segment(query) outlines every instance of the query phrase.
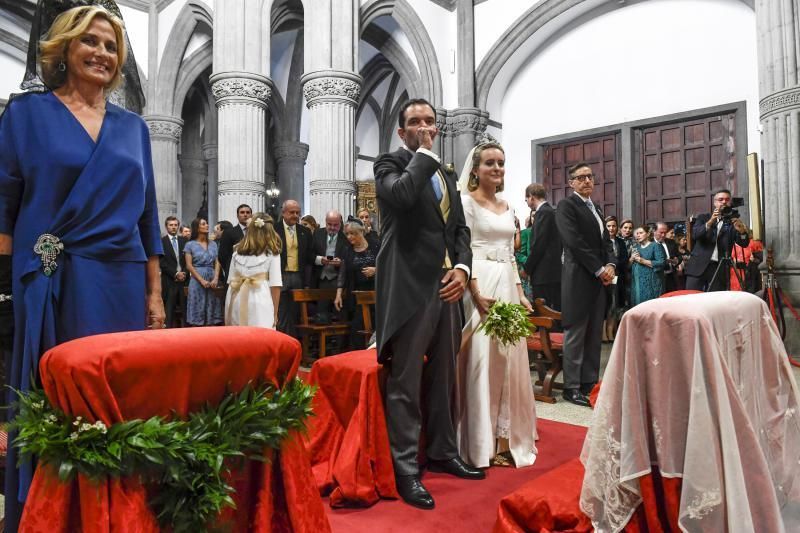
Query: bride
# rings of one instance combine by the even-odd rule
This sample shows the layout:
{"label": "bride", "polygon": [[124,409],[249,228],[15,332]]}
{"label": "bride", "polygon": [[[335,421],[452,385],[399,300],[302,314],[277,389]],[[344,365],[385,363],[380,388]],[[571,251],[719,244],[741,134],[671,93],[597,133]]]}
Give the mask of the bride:
{"label": "bride", "polygon": [[456,392],[456,427],[460,454],[466,461],[479,467],[494,465],[523,467],[534,463],[536,456],[536,422],[535,405],[525,340],[505,346],[476,330],[493,303],[498,300],[522,304],[531,311],[531,303],[525,298],[516,266],[513,246],[516,229],[514,215],[507,202],[497,197],[496,193],[504,190],[505,156],[503,148],[498,143],[484,143],[475,147],[468,156],[459,182],[466,221],[472,236],[471,245],[473,254],[472,277],[464,297],[465,325],[462,332],[462,342],[457,361]]}

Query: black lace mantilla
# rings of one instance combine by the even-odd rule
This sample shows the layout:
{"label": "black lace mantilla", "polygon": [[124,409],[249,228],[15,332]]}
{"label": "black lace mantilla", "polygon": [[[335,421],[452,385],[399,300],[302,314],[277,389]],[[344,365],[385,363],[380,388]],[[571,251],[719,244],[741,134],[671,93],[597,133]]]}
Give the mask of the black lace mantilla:
{"label": "black lace mantilla", "polygon": [[[39,41],[45,37],[55,19],[63,12],[75,7],[91,5],[101,6],[121,20],[123,18],[118,6],[113,0],[39,0],[34,16],[28,46],[26,72],[22,82],[20,88],[28,92],[44,92],[52,89],[44,83],[39,68]],[[125,39],[128,50],[127,60],[122,67],[123,77],[123,84],[109,96],[110,100],[132,111],[140,113],[144,106],[145,99],[134,55],[126,31]]]}

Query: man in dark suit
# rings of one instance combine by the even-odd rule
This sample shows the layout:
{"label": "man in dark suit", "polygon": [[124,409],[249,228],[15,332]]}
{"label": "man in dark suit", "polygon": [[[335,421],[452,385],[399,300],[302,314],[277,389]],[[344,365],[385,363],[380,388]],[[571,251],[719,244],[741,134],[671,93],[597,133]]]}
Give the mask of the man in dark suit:
{"label": "man in dark suit", "polygon": [[[376,328],[379,361],[390,366],[386,386],[386,417],[398,492],[407,503],[425,509],[434,508],[434,501],[421,482],[417,460],[420,429],[424,418],[429,470],[446,472],[466,479],[482,479],[486,475],[459,458],[451,412],[451,402],[455,372],[455,356],[460,346],[463,312],[460,301],[469,277],[472,259],[470,237],[454,176],[441,165],[439,157],[431,151],[437,133],[435,111],[427,101],[418,99],[407,102],[401,107],[398,134],[405,144],[401,149],[380,156],[374,165],[377,198],[382,221],[382,246],[377,258],[376,281]],[[425,399],[425,417],[421,416],[421,397]]]}
{"label": "man in dark suit", "polygon": [[252,215],[252,208],[246,204],[242,204],[237,207],[237,214],[238,224],[234,225],[231,229],[224,231],[218,247],[218,259],[222,268],[221,283],[226,282],[232,257],[234,245],[243,239],[248,222]]}
{"label": "man in dark suit", "polygon": [[729,287],[730,273],[726,271],[721,271],[714,277],[720,260],[729,255],[735,243],[745,248],[749,243],[749,238],[746,226],[737,218],[724,219],[722,211],[730,207],[732,198],[730,190],[722,189],[714,193],[714,210],[712,214],[706,213],[699,215],[692,226],[692,237],[693,245],[690,258],[685,268],[686,276],[686,288],[690,290],[701,290],[714,291],[725,290]]}
{"label": "man in dark suit", "polygon": [[526,201],[531,208],[535,210],[535,216],[534,223],[531,229],[530,248],[527,261],[524,267],[529,277],[534,298],[543,298],[548,306],[557,310],[561,310],[561,273],[562,243],[555,220],[555,209],[546,201],[546,191],[543,185],[536,183],[531,183],[526,189]]}
{"label": "man in dark suit", "polygon": [[666,222],[660,221],[656,223],[656,228],[654,232],[654,242],[663,248],[667,259],[663,272],[665,283],[665,293],[677,290],[677,266],[682,262],[682,257],[678,250],[677,243],[673,240],[666,237],[670,228]]}
{"label": "man in dark suit", "polygon": [[287,200],[283,203],[281,220],[276,226],[276,231],[282,241],[281,260],[282,288],[279,304],[277,330],[292,336],[297,336],[295,328],[298,318],[298,306],[293,300],[291,290],[310,286],[312,268],[314,261],[313,241],[311,231],[298,223],[300,218],[300,204],[294,200]]}
{"label": "man in dark suit", "polygon": [[184,248],[187,241],[184,237],[178,235],[179,221],[175,216],[168,216],[165,221],[166,235],[162,237],[162,244],[164,253],[159,260],[161,274],[162,296],[166,314],[165,327],[174,327],[174,318],[176,305],[185,310],[185,300],[184,289],[188,280],[184,252]]}
{"label": "man in dark suit", "polygon": [[569,185],[575,191],[559,202],[556,212],[556,223],[563,243],[564,261],[562,268],[562,279],[569,281],[562,284],[562,323],[564,327],[563,371],[564,377],[564,399],[578,405],[589,406],[588,395],[599,377],[602,330],[607,298],[607,287],[615,278],[615,262],[608,233],[600,209],[590,200],[594,185],[594,175],[589,164],[582,162],[569,168]]}

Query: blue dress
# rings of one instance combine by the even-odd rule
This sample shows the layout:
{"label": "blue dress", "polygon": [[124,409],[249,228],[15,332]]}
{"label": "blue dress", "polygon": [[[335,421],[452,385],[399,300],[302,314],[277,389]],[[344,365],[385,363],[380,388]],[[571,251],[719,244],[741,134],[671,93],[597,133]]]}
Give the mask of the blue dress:
{"label": "blue dress", "polygon": [[[12,285],[15,320],[15,338],[10,368],[6,368],[8,384],[25,392],[29,389],[41,355],[53,346],[82,336],[146,328],[146,260],[162,253],[148,128],[140,117],[108,102],[100,134],[95,142],[68,108],[52,93],[20,95],[12,100],[0,118],[0,233],[13,235]],[[15,470],[16,449],[9,446],[6,474],[6,516],[13,521],[17,511],[15,492],[23,502],[31,480],[33,464],[28,463]],[[56,269],[46,274],[45,261],[33,249],[42,234],[51,234],[59,239],[64,248],[55,259]]]}
{"label": "blue dress", "polygon": [[651,241],[648,246],[642,247],[638,243],[634,245],[633,249],[637,250],[642,258],[648,260],[652,261],[652,268],[638,263],[632,263],[632,270],[631,306],[659,297],[664,291],[664,281],[663,270],[666,260],[666,256],[663,247]]}
{"label": "blue dress", "polygon": [[[194,326],[219,325],[223,323],[222,301],[214,294],[213,290],[202,287],[193,276],[190,281],[186,309],[186,322]],[[185,254],[191,254],[193,267],[202,278],[208,281],[212,280],[214,276],[214,267],[218,254],[218,247],[215,241],[208,241],[208,248],[204,248],[196,241],[189,241],[185,246],[184,250]]]}

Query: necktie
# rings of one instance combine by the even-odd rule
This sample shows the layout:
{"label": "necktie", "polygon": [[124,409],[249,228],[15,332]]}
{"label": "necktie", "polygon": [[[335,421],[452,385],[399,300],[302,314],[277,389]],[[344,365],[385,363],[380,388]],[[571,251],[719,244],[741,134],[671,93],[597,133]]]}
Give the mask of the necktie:
{"label": "necktie", "polygon": [[291,243],[294,244],[295,242],[295,229],[292,225],[292,227],[289,227],[289,231],[291,239]]}
{"label": "necktie", "polygon": [[172,236],[172,244],[173,248],[176,258],[178,258],[179,252],[179,250],[176,236]]}
{"label": "necktie", "polygon": [[593,204],[591,200],[586,200],[585,202],[588,208],[594,213],[594,208]]}
{"label": "necktie", "polygon": [[441,189],[440,182],[437,172],[430,178],[437,201],[441,201],[443,194]]}
{"label": "necktie", "polygon": [[334,242],[335,236],[336,235],[329,235],[328,240],[328,244],[332,244]]}

